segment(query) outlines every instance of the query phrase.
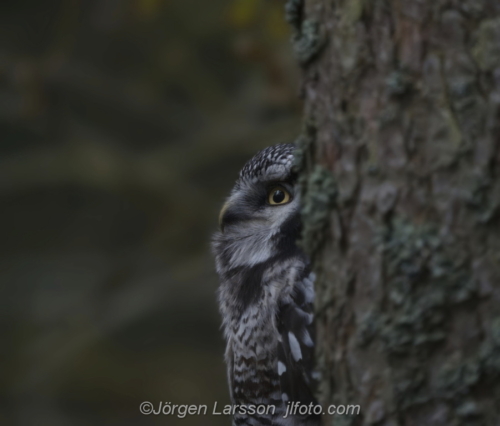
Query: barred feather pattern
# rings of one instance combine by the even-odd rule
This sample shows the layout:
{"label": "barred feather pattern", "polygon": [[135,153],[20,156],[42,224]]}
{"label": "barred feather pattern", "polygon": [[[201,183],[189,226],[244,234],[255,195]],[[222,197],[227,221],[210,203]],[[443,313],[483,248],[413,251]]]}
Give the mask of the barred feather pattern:
{"label": "barred feather pattern", "polygon": [[[274,146],[260,152],[244,167],[221,215],[221,227],[225,230],[215,234],[213,244],[217,271],[221,279],[218,298],[225,338],[227,343],[225,356],[232,405],[262,405],[275,407],[265,413],[241,413],[236,409],[232,426],[249,425],[311,426],[320,424],[317,416],[287,415],[287,404],[294,402],[307,405],[316,403],[312,391],[312,380],[314,344],[313,321],[314,275],[310,270],[308,259],[295,243],[300,234],[299,195],[296,186],[296,177],[292,172],[293,144]],[[265,202],[267,188],[277,183],[287,187],[293,200],[285,206],[268,206]]]}
{"label": "barred feather pattern", "polygon": [[234,298],[231,294],[234,290],[229,281],[221,287],[219,296],[221,308],[224,318],[225,336],[228,342],[226,356],[228,368],[229,385],[232,392],[232,403],[237,405],[248,404],[257,405],[261,404],[275,406],[274,415],[235,415],[233,425],[295,425],[316,424],[303,418],[285,418],[287,401],[298,401],[307,405],[315,400],[310,392],[312,363],[312,317],[310,300],[312,291],[313,274],[308,274],[304,264],[296,259],[291,259],[283,264],[270,266],[263,279],[264,290],[262,297],[259,301],[242,312],[230,305]]}

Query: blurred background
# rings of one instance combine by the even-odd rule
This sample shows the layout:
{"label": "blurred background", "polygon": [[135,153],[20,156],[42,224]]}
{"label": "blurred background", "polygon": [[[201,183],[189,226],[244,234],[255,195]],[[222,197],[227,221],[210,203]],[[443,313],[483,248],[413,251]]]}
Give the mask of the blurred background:
{"label": "blurred background", "polygon": [[211,233],[216,229],[218,211],[245,161],[263,146],[293,140],[299,131],[301,106],[298,100],[298,71],[289,46],[289,29],[284,20],[284,0],[1,0],[0,5],[0,362],[0,425],[230,425],[230,417],[189,416],[182,420],[173,417],[140,415],[138,406],[142,401],[213,405],[229,403],[223,359],[224,348],[215,296],[217,282],[209,247]]}

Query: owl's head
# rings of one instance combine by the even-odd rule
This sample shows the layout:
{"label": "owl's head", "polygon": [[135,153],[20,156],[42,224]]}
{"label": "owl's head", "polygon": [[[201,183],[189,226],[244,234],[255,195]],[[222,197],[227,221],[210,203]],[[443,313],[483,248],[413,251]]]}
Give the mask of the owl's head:
{"label": "owl's head", "polygon": [[213,246],[219,272],[239,267],[248,267],[265,262],[278,256],[286,257],[297,250],[296,241],[300,234],[299,195],[297,183],[297,174],[292,170],[294,145],[290,144],[282,144],[269,147],[257,153],[243,168],[236,183],[220,213],[219,220],[220,231],[215,234]]}

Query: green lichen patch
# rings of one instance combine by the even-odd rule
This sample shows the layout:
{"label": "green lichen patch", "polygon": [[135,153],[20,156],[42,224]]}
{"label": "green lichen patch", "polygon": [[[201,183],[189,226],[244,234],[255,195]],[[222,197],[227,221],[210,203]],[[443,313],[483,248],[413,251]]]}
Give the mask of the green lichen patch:
{"label": "green lichen patch", "polygon": [[495,18],[497,19],[486,20],[481,23],[476,35],[476,41],[473,50],[473,55],[482,71],[491,71],[500,66],[500,18]]}
{"label": "green lichen patch", "polygon": [[437,379],[437,392],[439,396],[450,399],[459,396],[464,396],[468,394],[471,387],[478,383],[481,375],[480,363],[475,359],[460,362],[458,365],[446,364],[441,370]]}
{"label": "green lichen patch", "polygon": [[306,120],[301,134],[295,142],[296,149],[294,153],[294,170],[299,174],[299,184],[302,201],[301,215],[303,228],[301,238],[298,243],[314,261],[314,256],[326,237],[329,224],[330,214],[336,203],[337,197],[337,186],[333,174],[327,169],[319,165],[313,165],[313,148],[316,137],[316,126],[312,120]]}
{"label": "green lichen patch", "polygon": [[412,350],[423,351],[427,348],[428,344],[442,341],[446,338],[446,333],[443,329],[443,314],[442,312],[444,304],[443,297],[437,297],[421,298],[414,304],[407,302],[403,305],[398,315],[391,317],[384,317],[385,321],[381,333],[385,348],[390,354],[405,354]]}
{"label": "green lichen patch", "polygon": [[459,5],[463,13],[467,16],[469,16],[475,19],[479,19],[484,12],[485,4],[485,0],[462,0]]}
{"label": "green lichen patch", "polygon": [[316,57],[324,45],[325,39],[320,30],[320,26],[317,20],[311,18],[304,19],[304,0],[288,0],[285,5],[285,18],[291,26],[293,31],[292,36],[292,44],[293,50],[300,64],[305,66]]}
{"label": "green lichen patch", "polygon": [[467,301],[475,295],[475,287],[468,265],[460,256],[443,243],[435,229],[428,225],[416,225],[400,220],[396,220],[385,231],[381,237],[381,247],[385,260],[387,292],[389,296],[390,312],[381,317],[382,326],[380,332],[385,350],[390,354],[406,354],[410,352],[425,353],[432,345],[445,339],[446,335],[446,311],[453,305]]}
{"label": "green lichen patch", "polygon": [[473,180],[472,186],[469,191],[469,195],[466,201],[468,206],[475,214],[477,222],[481,224],[488,224],[493,218],[497,216],[500,210],[500,196],[497,192],[494,180],[486,174],[484,174]]}
{"label": "green lichen patch", "polygon": [[393,390],[396,406],[403,410],[416,405],[422,404],[428,401],[431,396],[426,390],[425,382],[426,383],[425,377],[421,370],[414,368],[408,368],[397,374],[396,373],[394,389]]}
{"label": "green lichen patch", "polygon": [[404,411],[438,400],[450,406],[450,415],[461,424],[480,424],[483,418],[482,406],[474,400],[474,391],[485,385],[494,387],[500,377],[500,318],[493,321],[482,344],[473,355],[464,359],[458,355],[443,363],[439,371],[427,370],[426,364],[435,358],[436,351],[448,338],[451,328],[451,320],[456,309],[479,300],[468,255],[460,243],[449,244],[436,227],[430,224],[416,224],[400,218],[396,218],[387,223],[376,239],[382,255],[384,281],[387,297],[381,305],[358,319],[356,338],[357,346],[366,350],[370,345],[386,354],[393,385],[392,391],[394,406],[398,411]]}
{"label": "green lichen patch", "polygon": [[393,282],[399,284],[397,277],[406,278],[404,282],[410,284],[415,282],[423,271],[427,262],[440,246],[441,242],[433,228],[428,225],[415,225],[401,219],[395,219],[390,226],[383,230],[379,238],[379,245],[380,245],[387,263],[387,271]]}
{"label": "green lichen patch", "polygon": [[303,14],[304,0],[288,0],[285,5],[285,19],[292,27],[296,32],[300,32],[302,19]]}
{"label": "green lichen patch", "polygon": [[468,400],[459,406],[456,410],[458,417],[466,419],[468,418],[472,418],[476,417],[480,415],[480,411],[478,406],[474,401]]}
{"label": "green lichen patch", "polygon": [[456,407],[455,412],[457,417],[470,419],[482,417],[480,408],[470,397],[472,389],[479,386],[487,387],[492,393],[500,375],[500,318],[496,318],[492,323],[486,339],[477,352],[477,353],[465,360],[461,360],[455,363],[451,362],[444,366],[437,377],[435,393],[437,397],[454,401],[456,401]]}
{"label": "green lichen patch", "polygon": [[[401,367],[394,371],[395,386],[394,391],[396,406],[402,410],[425,403],[429,401],[438,399],[449,402],[454,408],[454,415],[459,422],[470,421],[480,421],[482,417],[481,407],[472,398],[472,391],[474,387],[485,386],[493,392],[495,388],[488,388],[488,386],[494,386],[500,375],[500,317],[493,321],[485,340],[477,352],[466,360],[451,360],[445,364],[434,379],[429,380],[422,368]],[[483,424],[481,423],[469,423],[473,424]]]}
{"label": "green lichen patch", "polygon": [[381,325],[381,316],[373,312],[369,312],[361,318],[359,323],[356,337],[356,341],[359,347],[365,347],[369,345],[372,341],[378,334],[380,330]]}
{"label": "green lichen patch", "polygon": [[410,75],[404,71],[396,70],[387,77],[385,81],[387,91],[389,95],[398,97],[404,95],[408,93],[412,90],[413,85],[413,81]]}
{"label": "green lichen patch", "polygon": [[296,149],[294,153],[294,161],[293,168],[298,173],[302,189],[304,190],[306,180],[305,173],[309,167],[309,164],[312,160],[312,151],[314,142],[316,138],[316,124],[311,120],[306,120],[304,124],[302,132],[298,138],[294,142]]}
{"label": "green lichen patch", "polygon": [[492,322],[489,339],[485,341],[481,347],[479,354],[480,364],[485,376],[492,380],[497,380],[500,376],[500,318],[497,318]]}
{"label": "green lichen patch", "polygon": [[472,70],[451,73],[447,79],[449,105],[462,134],[465,144],[461,149],[465,154],[473,145],[473,141],[477,139],[484,131],[486,111],[486,106],[477,83],[476,77]]}
{"label": "green lichen patch", "polygon": [[[436,387],[422,368],[415,369],[411,366],[425,364],[437,346],[446,340],[448,332],[448,320],[453,307],[475,299],[476,287],[472,278],[471,268],[464,254],[458,249],[459,245],[445,244],[436,227],[428,224],[415,224],[399,218],[387,224],[376,240],[382,253],[387,298],[384,304],[384,310],[378,309],[367,314],[358,322],[357,341],[358,347],[365,347],[373,341],[379,342],[382,350],[387,354],[389,363],[393,366],[395,404],[401,410],[425,403],[437,395],[445,396],[452,392],[462,395],[473,385],[478,382],[487,364],[491,375],[500,369],[500,359],[497,355],[497,345],[490,343],[500,341],[500,325],[488,345],[483,345],[480,368],[477,362],[464,363],[444,369]],[[402,358],[408,361],[408,365],[400,365]]]}
{"label": "green lichen patch", "polygon": [[316,164],[307,177],[301,211],[303,230],[300,245],[311,258],[314,259],[314,255],[323,243],[326,237],[331,212],[335,205],[338,192],[336,182],[332,173],[325,168]]}
{"label": "green lichen patch", "polygon": [[325,39],[321,33],[319,23],[313,19],[307,19],[302,22],[300,31],[295,33],[292,37],[292,44],[294,52],[298,60],[301,65],[306,65],[319,54],[324,45]]}

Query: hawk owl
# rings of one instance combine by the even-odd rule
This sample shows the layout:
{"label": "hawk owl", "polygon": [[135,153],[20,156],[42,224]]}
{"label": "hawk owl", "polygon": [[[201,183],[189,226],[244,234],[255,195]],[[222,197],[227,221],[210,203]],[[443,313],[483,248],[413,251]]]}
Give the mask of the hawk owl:
{"label": "hawk owl", "polygon": [[242,169],[234,187],[220,213],[220,230],[213,237],[213,250],[221,283],[218,292],[218,297],[225,338],[227,343],[225,355],[232,404],[240,406],[274,406],[263,414],[261,410],[256,413],[233,411],[233,425],[319,425],[319,417],[309,414],[290,414],[290,404],[310,405],[316,403],[311,390],[311,377],[314,346],[312,325],[313,321],[314,275],[310,270],[308,258],[296,244],[301,227],[297,174],[292,169],[294,144],[282,144],[269,147],[257,153]]}

